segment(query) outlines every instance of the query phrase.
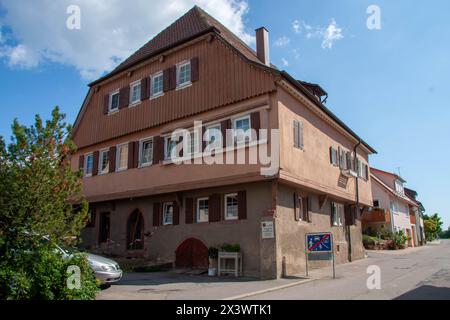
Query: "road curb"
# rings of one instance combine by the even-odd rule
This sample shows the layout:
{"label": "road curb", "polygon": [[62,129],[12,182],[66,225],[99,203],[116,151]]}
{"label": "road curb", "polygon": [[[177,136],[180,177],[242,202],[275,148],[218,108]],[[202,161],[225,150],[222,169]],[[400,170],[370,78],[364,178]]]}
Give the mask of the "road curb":
{"label": "road curb", "polygon": [[223,300],[236,300],[248,297],[266,293],[283,289],[303,284],[311,282],[317,280],[312,278],[310,279],[305,279],[301,280],[291,283],[275,287],[273,287],[261,290],[243,294],[226,298],[222,299]]}

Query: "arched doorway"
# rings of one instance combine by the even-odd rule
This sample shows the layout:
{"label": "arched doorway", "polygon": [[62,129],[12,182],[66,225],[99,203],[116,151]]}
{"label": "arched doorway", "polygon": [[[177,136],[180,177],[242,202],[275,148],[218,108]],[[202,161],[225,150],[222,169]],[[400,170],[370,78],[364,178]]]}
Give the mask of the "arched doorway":
{"label": "arched doorway", "polygon": [[128,219],[127,228],[127,250],[140,250],[144,248],[144,222],[143,217],[140,211],[136,208],[130,215]]}
{"label": "arched doorway", "polygon": [[194,238],[190,238],[185,240],[180,244],[176,250],[176,259],[175,263],[176,267],[189,268],[197,268],[204,269],[208,268],[208,248],[199,240]]}

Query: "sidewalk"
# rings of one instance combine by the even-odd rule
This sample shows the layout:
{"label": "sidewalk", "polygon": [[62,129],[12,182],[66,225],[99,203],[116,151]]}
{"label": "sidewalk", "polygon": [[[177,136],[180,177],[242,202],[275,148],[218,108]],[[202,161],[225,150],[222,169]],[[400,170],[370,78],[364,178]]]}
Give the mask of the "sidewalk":
{"label": "sidewalk", "polygon": [[248,278],[223,278],[194,275],[178,274],[171,272],[159,272],[155,273],[129,273],[125,274],[122,280],[108,288],[101,291],[97,296],[97,300],[114,300],[119,299],[132,300],[136,299],[143,300],[175,300],[179,299],[202,300],[239,299],[262,293],[289,287],[313,281],[313,279],[307,279],[303,277],[294,277],[286,279],[270,280],[263,280]]}

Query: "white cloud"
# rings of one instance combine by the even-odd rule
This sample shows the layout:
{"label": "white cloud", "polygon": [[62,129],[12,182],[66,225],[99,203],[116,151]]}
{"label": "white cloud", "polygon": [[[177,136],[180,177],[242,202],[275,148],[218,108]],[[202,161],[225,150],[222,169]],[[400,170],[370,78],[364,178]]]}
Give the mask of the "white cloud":
{"label": "white cloud", "polygon": [[326,27],[316,26],[318,27],[313,27],[305,22],[301,20],[295,20],[292,24],[294,32],[299,34],[302,33],[308,39],[322,39],[321,47],[324,49],[331,49],[336,41],[340,40],[344,37],[342,28],[338,27],[334,17]]}
{"label": "white cloud", "polygon": [[286,66],[290,66],[289,65],[288,59],[287,61],[283,56],[282,60],[281,58],[283,66],[288,67]]}
{"label": "white cloud", "polygon": [[[196,4],[212,15],[249,44],[254,42],[254,36],[246,32],[244,17],[248,10],[248,3],[244,0],[126,0],[38,0],[30,1],[2,0],[2,7],[7,13],[1,18],[0,25],[8,26],[11,30],[11,35],[7,39],[14,43],[0,43],[0,54],[10,66],[33,68],[45,61],[54,62],[74,66],[85,79],[92,80],[109,71]],[[69,16],[66,12],[67,6],[74,4],[81,8],[81,30],[69,30],[66,26],[66,21]]]}
{"label": "white cloud", "polygon": [[337,26],[336,22],[333,18],[327,28],[323,31],[323,35],[322,48],[327,49],[331,49],[333,45],[334,42],[339,40],[343,38],[342,29]]}
{"label": "white cloud", "polygon": [[293,55],[296,60],[298,60],[300,57],[300,53],[298,49],[293,49],[292,52]]}
{"label": "white cloud", "polygon": [[285,36],[281,36],[283,37],[278,38],[274,43],[273,45],[277,47],[283,47],[289,44],[290,43],[290,39],[287,37]]}

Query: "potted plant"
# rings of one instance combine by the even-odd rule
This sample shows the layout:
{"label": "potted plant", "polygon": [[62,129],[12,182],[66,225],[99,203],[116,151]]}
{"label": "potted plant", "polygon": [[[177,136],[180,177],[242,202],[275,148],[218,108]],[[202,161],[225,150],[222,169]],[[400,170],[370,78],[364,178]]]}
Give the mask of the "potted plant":
{"label": "potted plant", "polygon": [[217,273],[217,264],[218,254],[219,250],[215,247],[210,247],[208,250],[209,266],[208,271],[208,275],[211,276],[215,276]]}

